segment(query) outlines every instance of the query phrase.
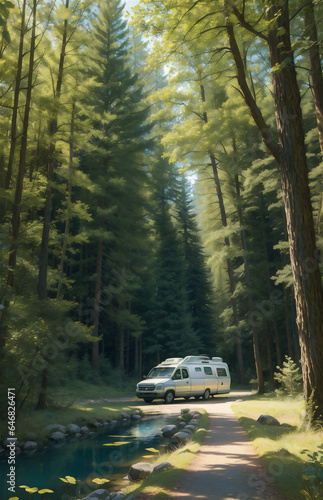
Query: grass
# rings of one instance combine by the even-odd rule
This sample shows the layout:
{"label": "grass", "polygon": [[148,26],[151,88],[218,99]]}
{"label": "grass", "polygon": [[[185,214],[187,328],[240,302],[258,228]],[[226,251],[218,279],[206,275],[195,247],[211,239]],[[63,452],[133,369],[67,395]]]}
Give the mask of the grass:
{"label": "grass", "polygon": [[[305,408],[303,397],[279,399],[273,394],[265,396],[253,396],[245,400],[233,403],[232,408],[249,437],[252,441],[255,449],[261,458],[270,479],[276,482],[286,498],[293,500],[300,500],[300,491],[305,488],[302,476],[305,465],[306,455],[302,454],[302,450],[306,449],[312,452],[318,450],[323,441],[323,432],[322,428],[316,431],[307,429],[304,424]],[[268,426],[260,424],[256,421],[261,414],[268,414],[278,419],[282,426]]]}
{"label": "grass", "polygon": [[[35,402],[26,402],[19,413],[16,424],[16,436],[19,442],[23,442],[31,438],[41,444],[45,442],[51,433],[44,428],[50,424],[58,424],[65,425],[72,423],[80,426],[85,425],[90,425],[97,421],[101,422],[114,419],[120,419],[120,411],[133,411],[122,402],[113,402],[99,401],[102,399],[111,399],[124,396],[132,396],[129,382],[123,389],[119,387],[111,388],[104,384],[92,384],[75,380],[65,386],[50,388],[48,396],[49,405],[47,409],[43,410],[35,410]],[[7,438],[7,422],[5,420],[0,422],[0,440]],[[92,400],[84,404],[80,403],[86,400]],[[132,383],[132,392],[135,385]]]}
{"label": "grass", "polygon": [[174,484],[178,481],[181,475],[193,459],[198,450],[205,435],[208,423],[208,418],[207,413],[202,408],[197,409],[202,413],[199,429],[192,435],[192,439],[184,446],[179,448],[173,452],[160,454],[157,458],[145,459],[154,465],[157,465],[166,461],[171,463],[174,467],[173,469],[152,474],[140,483],[132,483],[127,487],[123,489],[124,493],[129,494],[136,494],[140,493],[148,495],[158,499],[170,494],[170,490]]}

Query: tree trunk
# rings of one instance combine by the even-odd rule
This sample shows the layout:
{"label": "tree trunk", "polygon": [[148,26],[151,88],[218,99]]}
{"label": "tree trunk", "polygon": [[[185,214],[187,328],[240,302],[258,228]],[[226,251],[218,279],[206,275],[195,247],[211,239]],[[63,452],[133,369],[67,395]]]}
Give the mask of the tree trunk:
{"label": "tree trunk", "polygon": [[121,326],[119,332],[119,367],[122,372],[124,372],[125,366],[124,362],[125,346],[125,330],[124,326]]}
{"label": "tree trunk", "polygon": [[[275,102],[277,128],[281,148],[281,152],[278,164],[280,170],[285,208],[296,305],[298,331],[300,340],[302,367],[305,397],[307,402],[313,397],[312,417],[315,421],[323,416],[323,293],[316,245],[310,193],[308,182],[308,172],[304,134],[302,124],[302,112],[300,102],[300,96],[290,43],[288,1],[284,1],[282,7],[278,0],[273,2],[271,13],[271,18],[279,13],[277,21],[277,28],[270,32],[268,42],[272,68],[277,64],[282,64],[286,57],[290,57],[291,63],[282,68],[280,72],[273,72],[273,90]],[[281,36],[276,35],[279,28],[286,30]]]}
{"label": "tree trunk", "polygon": [[15,80],[15,86],[13,108],[11,120],[10,143],[10,147],[8,163],[6,176],[5,187],[7,189],[9,189],[11,181],[14,158],[16,145],[17,133],[17,119],[18,115],[19,103],[20,88],[22,76],[22,68],[24,53],[24,38],[26,30],[25,22],[26,6],[26,0],[23,0],[21,17],[20,34],[18,54],[17,63],[17,72]]}
{"label": "tree trunk", "polygon": [[[94,305],[94,330],[93,335],[98,337],[99,329],[100,308],[101,302],[101,288],[102,274],[103,252],[103,242],[102,238],[98,238],[97,253],[96,276],[95,294]],[[92,355],[92,367],[94,371],[99,372],[99,341],[97,340],[93,342]],[[103,225],[103,221],[101,221],[101,225]]]}
{"label": "tree trunk", "polygon": [[274,328],[275,339],[275,343],[277,362],[278,366],[282,366],[282,358],[281,353],[280,340],[278,327],[276,317],[273,322]]}
{"label": "tree trunk", "polygon": [[265,323],[265,331],[266,345],[267,359],[267,363],[269,374],[269,379],[273,387],[274,383],[274,374],[272,358],[272,339],[269,324],[267,320]]}
{"label": "tree trunk", "polygon": [[[241,340],[239,333],[239,324],[236,299],[234,296],[235,289],[236,289],[231,259],[228,256],[227,261],[227,269],[229,280],[230,297],[232,312],[232,322],[236,329],[235,338],[237,357],[239,376],[239,380],[241,384],[245,384],[245,374],[242,351]],[[217,164],[214,153],[209,152],[209,156],[211,163],[213,174],[219,204],[222,227],[227,227],[227,220],[221,186],[218,174]],[[205,90],[204,85],[200,82],[200,88],[201,100],[204,104],[206,101]],[[202,116],[203,122],[208,123],[208,115],[206,111],[204,111]],[[226,247],[230,248],[230,241],[228,237],[225,237],[225,243]]]}
{"label": "tree trunk", "polygon": [[288,356],[294,359],[293,355],[292,338],[290,327],[289,316],[289,310],[288,295],[289,295],[285,285],[284,286],[284,300],[285,320],[285,326],[287,339],[288,347]]}
{"label": "tree trunk", "polygon": [[[55,148],[55,136],[58,126],[58,118],[61,90],[63,81],[64,65],[66,53],[66,49],[68,41],[67,36],[68,22],[65,18],[63,32],[59,66],[56,87],[54,91],[54,107],[53,116],[49,122],[49,130],[50,142],[48,156],[48,164],[47,185],[45,199],[42,237],[40,251],[38,285],[38,296],[41,301],[47,298],[47,283],[48,261],[49,240],[51,216],[52,196],[53,190],[52,185],[56,161],[54,158]],[[65,8],[69,8],[69,0],[66,0]]]}
{"label": "tree trunk", "polygon": [[47,368],[48,367],[44,368],[42,372],[42,376],[41,387],[36,408],[38,410],[45,409],[47,405],[47,397],[48,377],[48,373]]}
{"label": "tree trunk", "polygon": [[[235,174],[235,185],[237,200],[237,207],[240,230],[240,234],[244,263],[245,275],[248,297],[248,306],[250,317],[254,311],[253,300],[251,293],[251,288],[249,266],[247,255],[247,245],[242,210],[242,201],[240,189],[239,175]],[[253,342],[255,364],[258,384],[258,393],[263,394],[265,390],[264,385],[263,369],[259,345],[258,333],[252,321],[250,325]],[[235,141],[233,144],[235,150]]]}
{"label": "tree trunk", "polygon": [[266,39],[270,54],[270,63],[273,70],[273,92],[279,144],[275,142],[259,109],[254,101],[246,80],[239,48],[234,35],[233,25],[228,21],[227,28],[231,48],[236,64],[239,84],[250,111],[267,147],[276,160],[280,171],[293,277],[299,339],[300,343],[305,400],[311,404],[310,420],[319,421],[323,415],[323,331],[323,293],[315,239],[314,223],[311,204],[302,117],[299,91],[290,40],[288,0],[271,0],[267,13],[269,20],[276,19],[275,25],[270,31]]}
{"label": "tree trunk", "polygon": [[59,272],[60,276],[57,288],[57,294],[56,298],[58,299],[60,296],[64,273],[64,265],[68,243],[70,228],[71,209],[72,199],[72,176],[73,168],[74,146],[74,125],[75,103],[73,103],[72,107],[71,124],[70,129],[69,152],[69,165],[68,188],[66,204],[67,203],[66,211],[65,228],[63,240],[61,258],[59,268]]}

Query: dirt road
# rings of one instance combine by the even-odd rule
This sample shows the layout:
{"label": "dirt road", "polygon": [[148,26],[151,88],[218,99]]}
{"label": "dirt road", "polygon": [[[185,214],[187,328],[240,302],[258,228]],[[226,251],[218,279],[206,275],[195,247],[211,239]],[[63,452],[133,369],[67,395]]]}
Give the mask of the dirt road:
{"label": "dirt road", "polygon": [[184,500],[204,499],[223,500],[284,500],[272,483],[275,475],[279,473],[279,464],[273,463],[269,465],[268,470],[264,470],[259,459],[245,433],[239,424],[231,408],[232,402],[245,396],[246,392],[233,392],[227,396],[219,396],[205,401],[192,399],[187,402],[180,400],[170,405],[160,404],[156,401],[150,405],[140,405],[146,413],[149,407],[149,412],[179,414],[181,409],[187,407],[196,408],[200,407],[205,408],[209,416],[209,427],[201,448],[188,469],[184,471],[179,483],[175,485],[169,498],[178,498]]}

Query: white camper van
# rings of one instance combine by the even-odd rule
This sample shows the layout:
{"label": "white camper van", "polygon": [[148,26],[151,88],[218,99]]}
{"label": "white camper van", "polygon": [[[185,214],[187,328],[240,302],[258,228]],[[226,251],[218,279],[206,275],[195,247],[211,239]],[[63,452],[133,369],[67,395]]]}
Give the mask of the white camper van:
{"label": "white camper van", "polygon": [[219,357],[214,357],[210,359],[207,355],[199,356],[187,356],[184,358],[169,358],[153,368],[145,379],[137,384],[136,392],[137,398],[143,398],[145,402],[149,403],[156,399],[164,399],[166,403],[170,403],[176,398],[183,398],[188,399],[193,396],[197,399],[201,397],[208,399],[211,395],[225,393],[229,393],[231,381],[228,365]]}

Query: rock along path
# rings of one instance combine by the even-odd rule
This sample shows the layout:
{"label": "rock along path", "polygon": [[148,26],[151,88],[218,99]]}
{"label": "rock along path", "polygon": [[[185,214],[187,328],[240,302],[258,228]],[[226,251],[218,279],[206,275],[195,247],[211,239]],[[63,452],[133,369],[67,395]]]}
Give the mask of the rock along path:
{"label": "rock along path", "polygon": [[[233,392],[227,396],[217,396],[207,401],[198,401],[190,400],[186,402],[179,400],[171,405],[159,404],[157,401],[151,405],[143,405],[142,408],[147,412],[148,408],[156,413],[179,414],[181,409],[188,407],[197,408],[201,407],[207,410],[209,418],[209,427],[200,449],[190,465],[183,473],[179,481],[173,488],[170,495],[164,498],[178,498],[182,500],[208,499],[217,500],[284,500],[272,483],[274,476],[277,472],[277,463],[269,464],[268,471],[263,468],[260,460],[246,434],[240,425],[231,408],[232,402],[243,397],[247,393],[239,392]],[[136,500],[150,500],[154,495],[146,495],[138,494]]]}

